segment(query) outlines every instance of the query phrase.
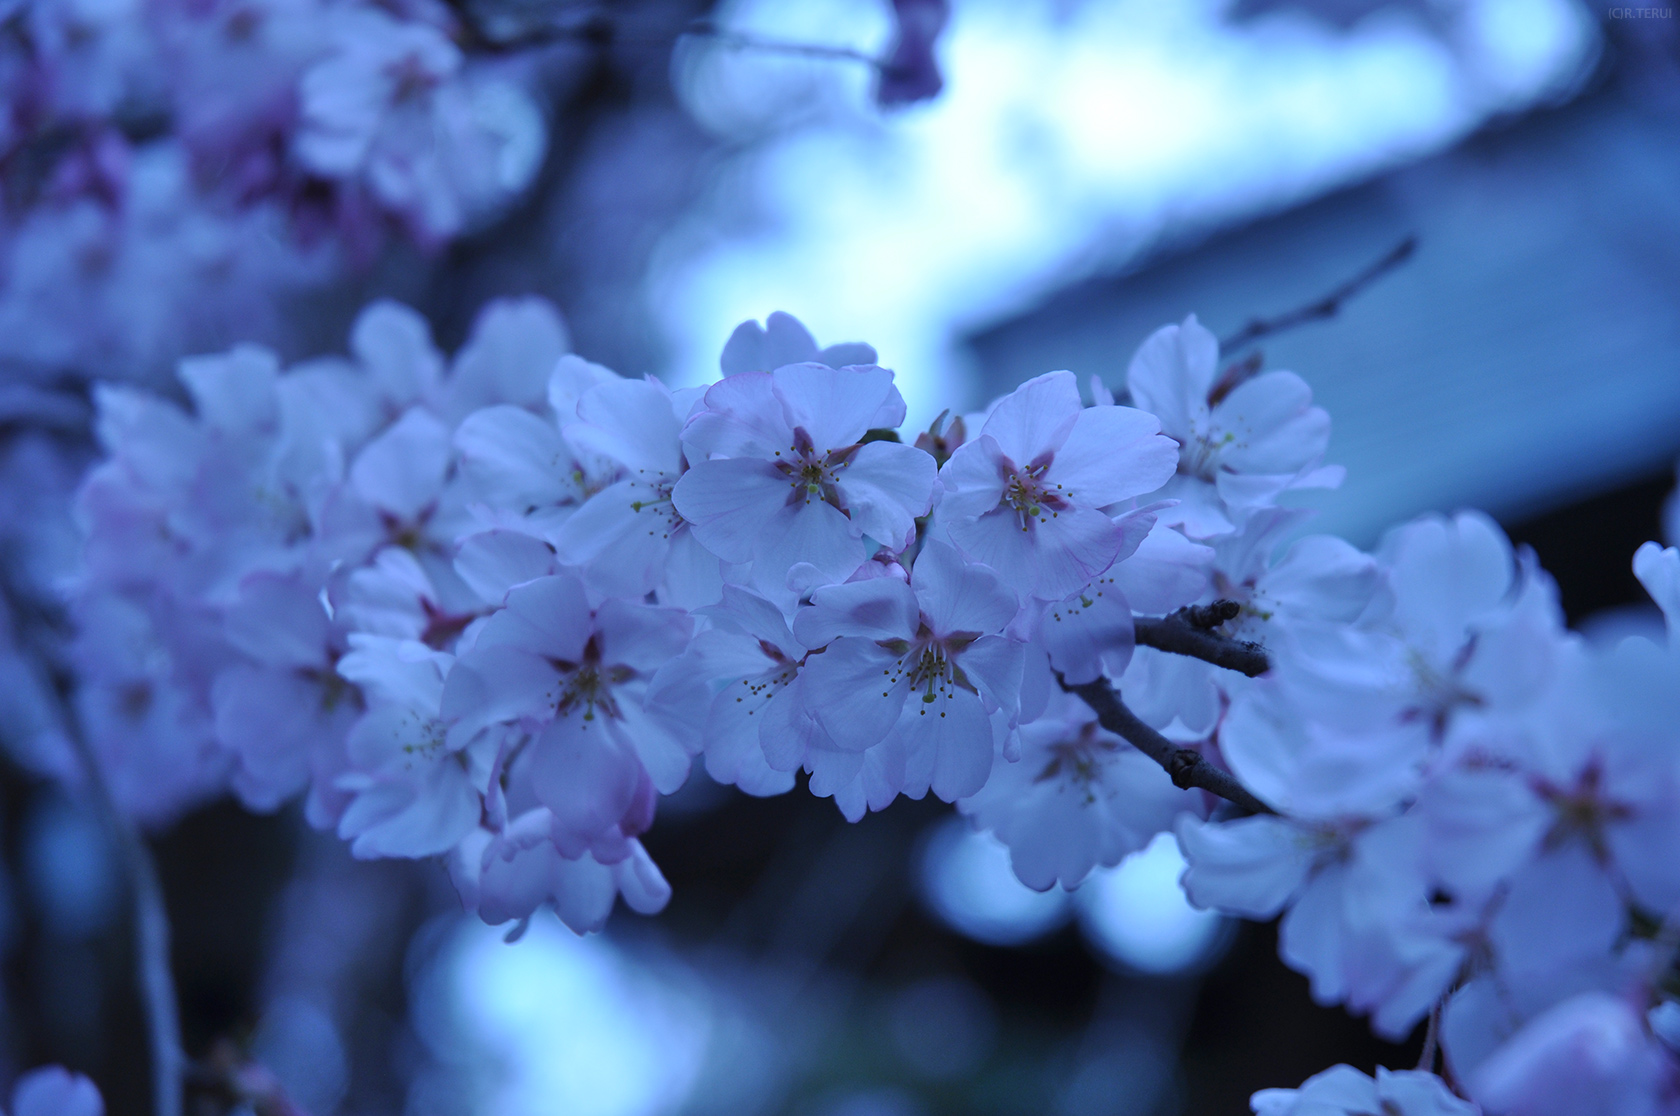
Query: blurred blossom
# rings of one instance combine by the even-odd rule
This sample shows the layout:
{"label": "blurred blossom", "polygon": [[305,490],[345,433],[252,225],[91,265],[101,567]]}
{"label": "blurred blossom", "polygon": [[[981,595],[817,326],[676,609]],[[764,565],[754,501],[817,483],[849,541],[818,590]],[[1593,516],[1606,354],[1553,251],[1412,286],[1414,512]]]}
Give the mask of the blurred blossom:
{"label": "blurred blossom", "polygon": [[1067,1077],[1056,1098],[1055,1111],[1061,1116],[1141,1116],[1161,1110],[1158,1106],[1172,1082],[1175,1054],[1158,1027],[1123,1026],[1102,1029]]}
{"label": "blurred blossom", "polygon": [[973,1074],[991,1054],[997,1042],[997,1012],[984,992],[973,983],[960,977],[944,976],[919,981],[895,993],[889,1009],[889,1032],[896,1052],[920,1076],[935,1080],[962,1078]]}
{"label": "blurred blossom", "polygon": [[311,1000],[297,995],[282,995],[269,1004],[253,1041],[253,1056],[276,1077],[289,1099],[305,1112],[326,1114],[336,1111],[348,1084],[348,1065],[344,1045],[330,1016]]}
{"label": "blurred blossom", "polygon": [[1070,915],[1070,900],[1060,888],[1038,893],[1019,881],[1011,867],[1008,849],[991,834],[973,831],[960,818],[951,818],[934,827],[927,838],[921,857],[920,883],[924,901],[947,925],[970,938],[993,945],[1022,945],[1060,926]]}
{"label": "blurred blossom", "polygon": [[1219,913],[1192,908],[1178,880],[1187,865],[1172,834],[1160,833],[1142,851],[1132,854],[1114,868],[1096,870],[1075,893],[1081,924],[1089,940],[1104,954],[1128,968],[1151,975],[1170,975],[1198,969],[1214,961],[1228,940],[1229,925]]}
{"label": "blurred blossom", "polygon": [[880,1088],[847,1093],[831,1099],[815,1108],[816,1116],[925,1116],[927,1109],[913,1096],[896,1088]]}
{"label": "blurred blossom", "polygon": [[415,986],[416,1019],[435,1059],[464,1081],[471,1112],[483,1116],[649,1116],[680,1111],[690,1099],[707,1051],[713,1016],[698,983],[674,970],[648,968],[599,937],[580,938],[551,919],[540,919],[515,944],[476,920],[463,920]]}
{"label": "blurred blossom", "polygon": [[[1452,144],[1491,117],[1570,91],[1596,51],[1596,30],[1577,0],[1471,0],[1444,13],[1445,37],[1402,13],[1386,12],[1339,32],[1289,14],[1228,25],[1218,3],[1027,4],[974,0],[956,5],[939,49],[947,84],[939,99],[886,118],[871,104],[866,67],[837,63],[826,67],[698,42],[681,62],[681,92],[696,117],[722,136],[759,139],[721,169],[712,198],[672,235],[651,288],[685,377],[695,383],[709,371],[729,324],[783,306],[824,337],[868,333],[901,380],[914,428],[951,404],[966,404],[962,359],[951,346],[962,332],[1023,307],[1093,266],[1117,267],[1159,238],[1283,206]],[[719,23],[769,37],[847,46],[876,54],[889,34],[883,4],[783,4],[741,0],[724,6]]]}
{"label": "blurred blossom", "polygon": [[116,912],[120,891],[117,867],[102,827],[91,813],[58,796],[43,797],[25,822],[24,864],[30,891],[52,933],[66,937],[89,938],[101,932]]}

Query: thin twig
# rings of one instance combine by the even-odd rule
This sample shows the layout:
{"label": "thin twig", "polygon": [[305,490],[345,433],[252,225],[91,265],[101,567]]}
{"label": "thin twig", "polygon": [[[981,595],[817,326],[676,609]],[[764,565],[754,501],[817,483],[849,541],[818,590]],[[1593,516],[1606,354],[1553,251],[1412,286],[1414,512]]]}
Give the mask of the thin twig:
{"label": "thin twig", "polygon": [[1439,1047],[1439,1035],[1443,1003],[1437,1002],[1429,1013],[1421,1055],[1416,1069],[1434,1073]]}
{"label": "thin twig", "polygon": [[1059,679],[1063,689],[1081,698],[1097,714],[1099,725],[1123,738],[1162,767],[1178,788],[1208,791],[1254,813],[1276,813],[1240,784],[1232,775],[1209,762],[1195,750],[1174,744],[1140,719],[1125,706],[1120,695],[1104,677],[1088,683],[1074,684]]}
{"label": "thin twig", "polygon": [[[147,1024],[152,1066],[154,1116],[182,1116],[184,1060],[181,1041],[177,998],[171,967],[169,923],[166,904],[151,851],[136,826],[119,808],[68,696],[68,680],[54,678],[53,659],[40,632],[53,624],[47,609],[26,599],[5,577],[0,577],[0,590],[20,640],[30,634],[29,649],[51,681],[48,688],[56,699],[62,726],[84,774],[94,809],[122,860],[134,903],[135,951],[139,991]],[[38,623],[28,625],[23,613],[34,612]]]}
{"label": "thin twig", "polygon": [[152,1062],[154,1116],[180,1116],[182,1109],[182,1076],[184,1068],[177,1003],[170,958],[170,928],[165,900],[151,852],[133,823],[121,813],[111,795],[91,748],[66,709],[67,731],[87,777],[95,807],[122,857],[134,896],[135,944],[140,991],[148,1028]]}
{"label": "thin twig", "polygon": [[1253,677],[1264,673],[1271,667],[1267,653],[1260,645],[1216,634],[1203,625],[1197,624],[1188,611],[1183,609],[1162,618],[1140,617],[1134,619],[1135,642],[1161,651],[1193,657]]}
{"label": "thin twig", "polygon": [[1408,236],[1381,258],[1318,300],[1271,318],[1254,318],[1240,330],[1219,342],[1221,352],[1227,355],[1260,339],[1311,322],[1336,317],[1344,303],[1373,283],[1411,258],[1418,246],[1418,237],[1414,234]]}

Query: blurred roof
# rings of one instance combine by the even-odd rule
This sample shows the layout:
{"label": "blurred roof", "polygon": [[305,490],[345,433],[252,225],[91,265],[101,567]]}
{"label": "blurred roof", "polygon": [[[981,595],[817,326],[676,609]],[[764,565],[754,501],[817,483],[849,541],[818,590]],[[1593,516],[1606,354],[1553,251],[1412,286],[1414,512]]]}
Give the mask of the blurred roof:
{"label": "blurred roof", "polygon": [[1422,240],[1413,260],[1352,302],[1335,322],[1307,326],[1263,343],[1267,364],[1301,372],[1334,419],[1330,458],[1349,467],[1343,491],[1317,501],[1327,509],[1314,526],[1369,544],[1387,524],[1425,510],[1477,506],[1506,518],[1528,515],[1659,469],[1680,451],[1680,119],[1625,91],[1624,85],[1483,133],[1444,154],[1198,244],[1165,247],[1124,275],[1076,282],[1019,317],[970,337],[969,347],[991,393],[1048,369],[1066,367],[1119,384],[1134,347],[1154,328],[1192,312],[1223,336],[1256,316],[1273,315],[1320,297],[1413,232]]}

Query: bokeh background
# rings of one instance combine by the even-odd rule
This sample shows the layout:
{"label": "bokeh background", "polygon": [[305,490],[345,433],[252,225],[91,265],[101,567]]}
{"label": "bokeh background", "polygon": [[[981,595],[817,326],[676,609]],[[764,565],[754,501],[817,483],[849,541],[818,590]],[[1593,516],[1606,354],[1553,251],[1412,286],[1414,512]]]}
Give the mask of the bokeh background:
{"label": "bokeh background", "polygon": [[[48,585],[75,561],[66,496],[90,456],[88,384],[117,377],[167,391],[177,356],[257,340],[293,359],[339,350],[357,308],[379,294],[415,304],[453,348],[486,298],[537,292],[562,307],[576,351],[626,374],[700,382],[736,323],[786,309],[826,342],[867,339],[898,372],[914,423],[983,401],[1053,367],[1120,382],[1133,348],[1155,327],[1194,312],[1219,333],[1314,300],[1412,235],[1418,251],[1328,320],[1265,341],[1267,363],[1301,372],[1335,421],[1330,457],[1349,469],[1314,526],[1371,546],[1385,526],[1427,509],[1487,508],[1554,573],[1573,625],[1607,632],[1646,622],[1628,560],[1640,541],[1660,537],[1680,446],[1680,26],[1669,7],[1530,0],[956,0],[935,51],[945,86],[936,98],[884,110],[867,63],[743,45],[742,39],[883,54],[895,32],[887,0],[483,1],[490,13],[558,11],[584,32],[529,48],[548,135],[542,165],[512,210],[441,249],[394,244],[329,282],[264,288],[245,310],[176,316],[109,360],[42,359],[38,310],[0,283],[0,557],[29,584]],[[1311,1003],[1304,980],[1277,961],[1274,927],[1227,923],[1183,903],[1177,849],[1166,839],[1070,894],[1036,895],[1012,880],[1002,848],[968,832],[947,805],[903,802],[854,826],[807,793],[752,800],[695,772],[646,839],[676,894],[655,920],[618,912],[606,933],[585,940],[542,918],[516,944],[462,914],[440,865],[358,861],[291,810],[263,818],[217,802],[152,837],[165,881],[188,1051],[205,1066],[271,1073],[297,1110],[318,1116],[1035,1115],[1124,1116],[1244,1112],[1253,1089],[1292,1085],[1329,1064],[1411,1066],[1418,1050],[1374,1041],[1361,1021]],[[0,662],[0,854],[0,1076],[55,1060],[93,1075],[116,1116],[145,1111],[146,1071],[121,874],[94,815],[29,770],[31,720],[14,657]]]}

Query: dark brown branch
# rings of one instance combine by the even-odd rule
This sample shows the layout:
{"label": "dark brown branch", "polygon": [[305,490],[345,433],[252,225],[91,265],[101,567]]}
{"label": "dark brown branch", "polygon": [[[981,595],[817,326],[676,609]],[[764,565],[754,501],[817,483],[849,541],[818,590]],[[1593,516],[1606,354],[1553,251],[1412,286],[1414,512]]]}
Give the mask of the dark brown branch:
{"label": "dark brown branch", "polygon": [[1270,667],[1269,657],[1260,645],[1216,634],[1210,629],[1231,618],[1220,606],[1236,607],[1234,602],[1221,601],[1209,606],[1191,606],[1161,618],[1139,617],[1134,620],[1135,639],[1137,644],[1158,650],[1192,657],[1253,677],[1265,673]]}
{"label": "dark brown branch", "polygon": [[1258,340],[1311,322],[1333,318],[1339,313],[1344,303],[1411,258],[1417,248],[1418,238],[1410,234],[1380,259],[1318,300],[1275,317],[1253,319],[1237,332],[1219,341],[1221,352],[1227,355]]}
{"label": "dark brown branch", "polygon": [[1099,724],[1105,729],[1123,738],[1163,768],[1176,786],[1185,789],[1200,789],[1216,795],[1252,812],[1270,814],[1275,812],[1241,785],[1232,775],[1209,762],[1199,752],[1175,744],[1142,721],[1125,706],[1120,695],[1105,678],[1088,683],[1072,684],[1060,679],[1063,689],[1078,696],[1097,714]]}

